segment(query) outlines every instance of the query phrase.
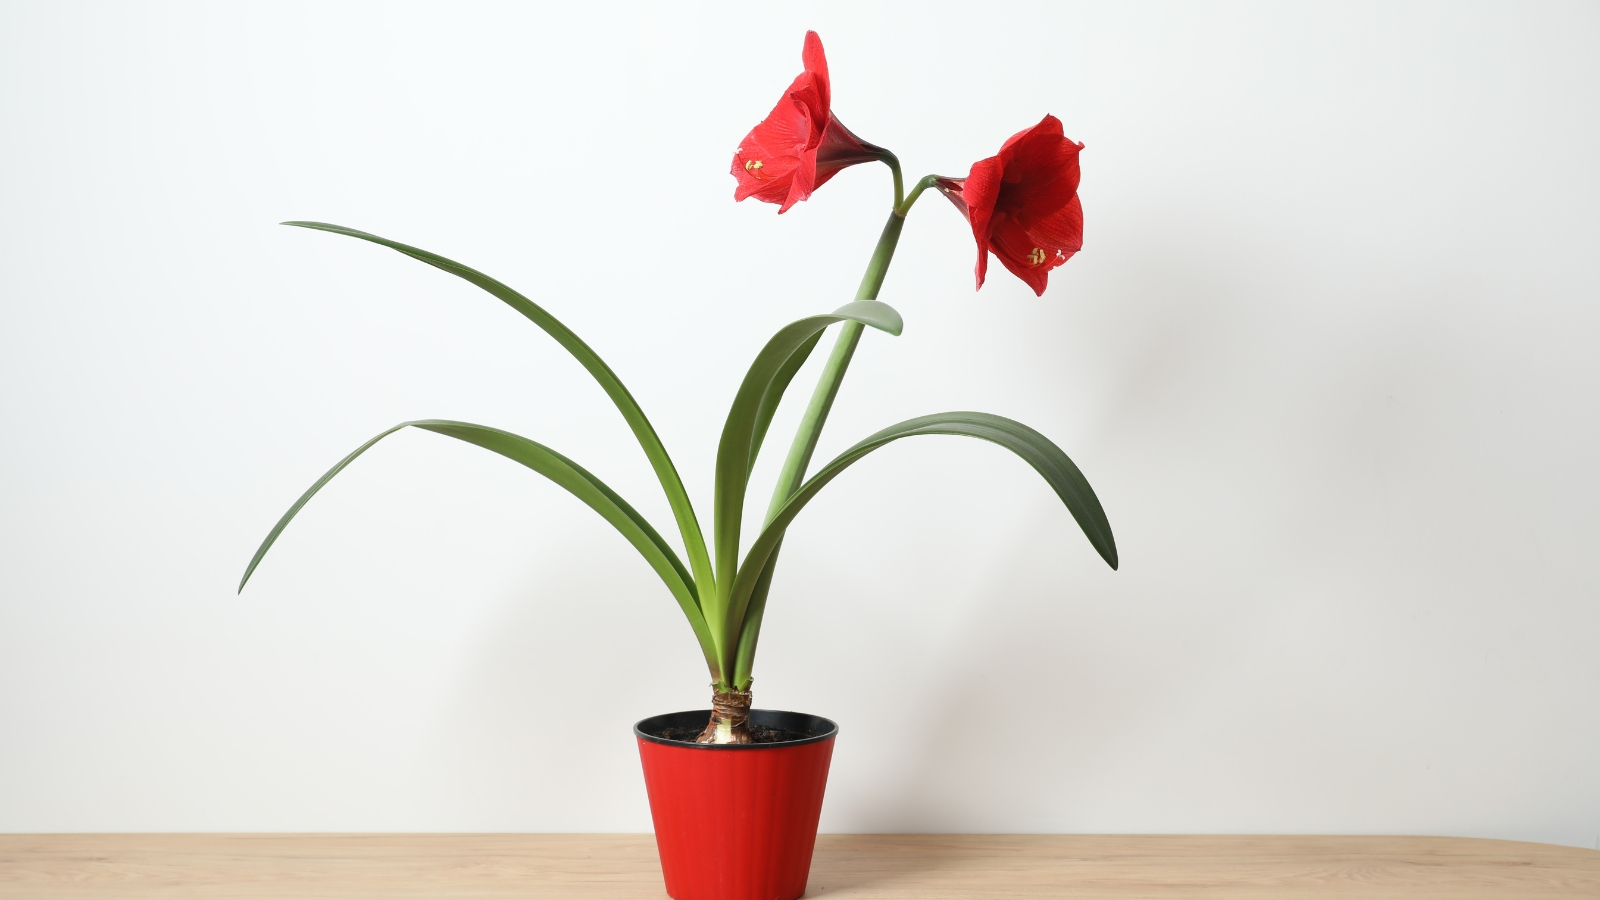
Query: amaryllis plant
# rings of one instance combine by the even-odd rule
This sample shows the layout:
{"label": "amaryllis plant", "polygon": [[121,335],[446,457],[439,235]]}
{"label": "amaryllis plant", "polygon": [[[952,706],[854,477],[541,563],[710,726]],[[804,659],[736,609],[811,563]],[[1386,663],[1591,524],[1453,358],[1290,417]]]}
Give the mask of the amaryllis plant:
{"label": "amaryllis plant", "polygon": [[[602,516],[642,555],[678,603],[700,647],[712,678],[713,710],[700,743],[749,743],[752,670],[764,611],[785,533],[808,502],[849,466],[886,444],[917,435],[962,435],[995,443],[1017,454],[1044,477],[1104,560],[1115,569],[1118,556],[1109,523],[1089,483],[1063,451],[1039,432],[1011,419],[980,412],[941,412],[896,423],[860,441],[806,477],[816,444],[860,338],[867,326],[898,336],[903,324],[897,311],[877,299],[907,215],[930,186],[947,196],[967,220],[977,244],[976,282],[983,286],[989,253],[1041,295],[1051,272],[1081,248],[1082,212],[1077,193],[1081,145],[1066,138],[1060,122],[1051,116],[1005,141],[996,155],[973,163],[966,177],[925,176],[907,195],[896,155],[857,137],[833,115],[831,87],[821,40],[810,31],[802,52],[803,68],[773,109],[741,142],[732,162],[736,200],[754,198],[779,205],[780,214],[807,198],[845,167],[868,162],[885,162],[893,176],[894,204],[854,300],[828,314],[807,317],[782,327],[758,353],[739,386],[721,433],[715,467],[712,528],[709,542],[677,470],[649,420],[617,375],[593,349],[540,305],[481,272],[433,253],[350,228],[304,220],[284,223],[358,238],[393,249],[463,279],[501,300],[554,338],[598,382],[626,421],[650,463],[672,510],[683,554],[629,503],[583,466],[537,441],[495,428],[458,421],[429,419],[401,423],[372,438],[336,464],[299,498],[270,531],[245,570],[240,591],[285,527],[325,484],[379,440],[408,426],[462,440],[507,457],[554,481]],[[748,549],[740,556],[743,512],[755,460],[789,384],[831,325],[840,326],[780,470],[767,511]]]}

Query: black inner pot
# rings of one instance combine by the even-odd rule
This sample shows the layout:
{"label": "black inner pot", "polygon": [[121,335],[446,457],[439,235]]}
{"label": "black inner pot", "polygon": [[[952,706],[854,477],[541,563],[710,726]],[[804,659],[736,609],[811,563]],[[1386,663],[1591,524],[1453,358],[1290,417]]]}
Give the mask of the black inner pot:
{"label": "black inner pot", "polygon": [[838,731],[837,723],[825,718],[796,712],[756,709],[751,710],[748,724],[753,740],[752,744],[698,744],[693,741],[705,728],[710,721],[711,709],[662,714],[641,720],[634,727],[635,736],[652,742],[707,750],[744,750],[780,746],[789,746],[820,741],[834,737]]}

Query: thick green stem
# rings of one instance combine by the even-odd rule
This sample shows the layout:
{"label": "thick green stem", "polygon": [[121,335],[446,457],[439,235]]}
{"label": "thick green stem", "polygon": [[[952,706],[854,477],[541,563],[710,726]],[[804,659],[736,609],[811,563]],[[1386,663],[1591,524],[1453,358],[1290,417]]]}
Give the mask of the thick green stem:
{"label": "thick green stem", "polygon": [[[788,455],[780,473],[768,511],[769,519],[802,482],[820,434],[863,331],[863,326],[853,321],[842,324],[834,346],[822,371],[810,402],[800,422]],[[896,204],[881,233],[858,289],[855,300],[874,300],[878,297],[905,223],[905,216],[920,194],[936,180],[936,176],[928,176],[919,181],[910,198],[904,198],[901,169],[897,157],[887,152],[884,162],[892,169]]]}
{"label": "thick green stem", "polygon": [[[810,401],[802,417],[777,481],[767,515],[768,522],[802,483],[822,430],[864,329],[859,322],[844,322],[841,326],[833,348],[822,370]],[[902,200],[902,185],[898,160],[886,159],[895,175],[896,205],[884,227],[856,294],[855,300],[875,300],[882,286],[905,222],[905,212],[930,181],[925,178],[908,200]],[[742,692],[750,689],[752,664],[767,594],[778,555],[776,549],[765,563],[765,569],[753,592],[740,629],[734,665],[734,687]]]}
{"label": "thick green stem", "polygon": [[[801,484],[820,435],[864,329],[860,323],[846,322],[841,325],[833,348],[821,372],[809,404],[802,417],[788,455],[780,473],[768,511],[768,519]],[[892,212],[883,230],[874,253],[869,262],[855,298],[859,300],[876,299],[886,275],[905,222],[903,214]]]}
{"label": "thick green stem", "polygon": [[829,357],[825,363],[810,402],[802,417],[788,455],[780,472],[768,510],[767,521],[771,518],[801,484],[819,438],[850,362],[864,330],[864,326],[855,322],[844,322]]}

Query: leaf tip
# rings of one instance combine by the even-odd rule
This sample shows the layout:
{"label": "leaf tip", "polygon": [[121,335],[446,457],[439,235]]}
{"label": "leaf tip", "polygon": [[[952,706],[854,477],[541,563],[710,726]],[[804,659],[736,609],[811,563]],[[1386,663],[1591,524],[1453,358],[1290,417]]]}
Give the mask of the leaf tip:
{"label": "leaf tip", "polygon": [[903,320],[898,311],[889,305],[876,300],[856,300],[840,308],[833,313],[860,322],[898,337],[903,331]]}
{"label": "leaf tip", "polygon": [[879,328],[884,331],[894,336],[899,336],[903,333],[904,324],[902,316],[892,307],[879,301],[885,321]]}

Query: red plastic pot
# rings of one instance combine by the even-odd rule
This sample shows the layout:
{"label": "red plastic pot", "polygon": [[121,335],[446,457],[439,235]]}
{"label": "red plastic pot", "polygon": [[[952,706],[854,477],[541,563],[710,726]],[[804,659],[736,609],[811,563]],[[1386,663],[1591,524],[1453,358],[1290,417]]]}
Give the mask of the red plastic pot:
{"label": "red plastic pot", "polygon": [[635,725],[666,889],[673,900],[797,900],[805,891],[837,725],[825,718],[784,711],[751,710],[750,723],[807,735],[804,739],[765,744],[713,745],[661,737],[669,729],[693,735],[709,721],[710,710],[666,714],[645,719]]}

